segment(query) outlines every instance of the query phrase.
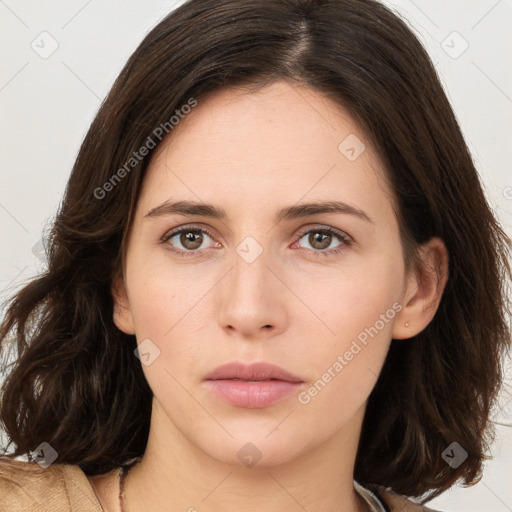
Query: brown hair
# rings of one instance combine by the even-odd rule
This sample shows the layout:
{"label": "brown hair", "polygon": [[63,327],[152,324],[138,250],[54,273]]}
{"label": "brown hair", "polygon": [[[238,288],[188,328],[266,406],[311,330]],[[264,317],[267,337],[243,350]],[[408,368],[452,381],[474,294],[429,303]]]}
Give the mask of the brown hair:
{"label": "brown hair", "polygon": [[[48,241],[48,271],[33,280],[11,299],[0,333],[5,348],[7,335],[15,337],[18,356],[3,386],[0,417],[15,448],[13,456],[29,453],[45,440],[58,452],[59,462],[79,465],[88,474],[104,473],[145,452],[153,397],[134,352],[137,339],[118,330],[113,323],[112,280],[119,274],[126,241],[144,174],[154,150],[126,167],[126,162],[155,135],[156,127],[167,126],[170,118],[192,98],[200,102],[222,87],[245,86],[254,91],[275,80],[286,79],[311,86],[349,110],[379,154],[394,194],[406,261],[417,266],[414,249],[436,235],[444,241],[449,253],[449,277],[438,311],[429,325],[411,341],[393,340],[383,370],[369,399],[353,476],[362,484],[381,484],[407,496],[436,495],[462,478],[468,484],[479,477],[484,453],[493,434],[490,412],[501,383],[501,360],[511,341],[507,318],[510,313],[506,287],[512,274],[508,260],[510,242],[490,210],[463,136],[428,55],[406,24],[386,7],[374,0],[189,0],[166,17],[146,37],[127,62],[97,114],[83,142]],[[441,453],[455,440],[468,452],[468,459],[455,470],[446,464]],[[122,179],[113,180],[114,173],[123,168]]]}

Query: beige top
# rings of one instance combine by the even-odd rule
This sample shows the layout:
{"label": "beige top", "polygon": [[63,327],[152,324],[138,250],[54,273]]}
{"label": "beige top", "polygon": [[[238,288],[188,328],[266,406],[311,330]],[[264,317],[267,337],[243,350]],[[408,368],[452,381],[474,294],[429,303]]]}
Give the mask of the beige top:
{"label": "beige top", "polygon": [[[59,464],[54,464],[44,469],[37,464],[20,461],[3,456],[0,459],[0,512],[103,512],[102,507],[85,473],[77,465]],[[387,505],[391,512],[435,512],[408,499],[381,488],[379,492],[380,497]]]}

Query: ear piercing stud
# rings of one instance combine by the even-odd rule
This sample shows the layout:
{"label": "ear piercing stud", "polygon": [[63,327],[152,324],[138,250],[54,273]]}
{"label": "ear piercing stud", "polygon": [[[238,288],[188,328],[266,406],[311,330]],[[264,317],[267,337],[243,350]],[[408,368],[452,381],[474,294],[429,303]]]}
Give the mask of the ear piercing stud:
{"label": "ear piercing stud", "polygon": [[407,321],[405,324],[405,327],[408,327],[409,325],[409,324]]}

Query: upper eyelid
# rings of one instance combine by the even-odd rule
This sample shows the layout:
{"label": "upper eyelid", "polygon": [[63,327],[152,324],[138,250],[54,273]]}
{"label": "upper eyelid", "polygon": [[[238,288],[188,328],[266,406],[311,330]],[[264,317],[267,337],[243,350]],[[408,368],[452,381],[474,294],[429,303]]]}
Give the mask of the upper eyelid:
{"label": "upper eyelid", "polygon": [[307,226],[298,230],[295,234],[301,236],[311,231],[329,231],[333,234],[342,237],[349,238],[351,241],[352,239],[351,235],[340,229],[331,226],[325,225],[318,225],[314,226]]}

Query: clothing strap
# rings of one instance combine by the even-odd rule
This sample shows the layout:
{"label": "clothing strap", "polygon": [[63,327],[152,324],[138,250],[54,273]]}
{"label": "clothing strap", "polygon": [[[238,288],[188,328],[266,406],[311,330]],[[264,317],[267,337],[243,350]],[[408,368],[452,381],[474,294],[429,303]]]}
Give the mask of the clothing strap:
{"label": "clothing strap", "polygon": [[381,501],[374,493],[362,486],[356,481],[354,479],[354,487],[356,491],[363,499],[367,503],[370,508],[371,512],[388,512],[384,505]]}

